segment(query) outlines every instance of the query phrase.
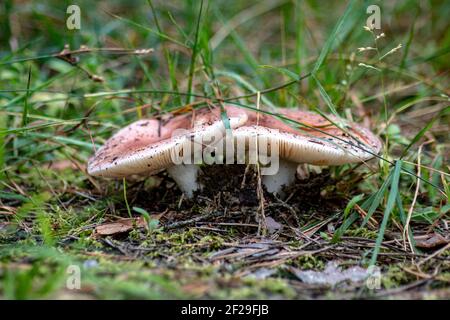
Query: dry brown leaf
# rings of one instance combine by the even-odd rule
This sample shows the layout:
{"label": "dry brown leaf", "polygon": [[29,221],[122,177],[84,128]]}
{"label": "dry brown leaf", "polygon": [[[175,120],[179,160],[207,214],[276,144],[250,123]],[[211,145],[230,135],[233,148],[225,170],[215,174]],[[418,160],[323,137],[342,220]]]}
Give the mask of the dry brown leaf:
{"label": "dry brown leaf", "polygon": [[135,219],[133,218],[121,219],[111,223],[107,223],[100,225],[95,228],[96,233],[100,235],[112,235],[126,232],[130,231],[135,227],[145,227],[145,220],[141,217]]}
{"label": "dry brown leaf", "polygon": [[283,226],[272,218],[270,217],[266,217],[266,226],[268,230],[269,234],[272,234],[277,232],[283,229]]}
{"label": "dry brown leaf", "polygon": [[446,239],[441,235],[437,233],[433,233],[435,234],[430,234],[422,236],[417,237],[415,238],[416,244],[417,247],[422,248],[426,248],[428,249],[437,247],[449,243],[449,240]]}

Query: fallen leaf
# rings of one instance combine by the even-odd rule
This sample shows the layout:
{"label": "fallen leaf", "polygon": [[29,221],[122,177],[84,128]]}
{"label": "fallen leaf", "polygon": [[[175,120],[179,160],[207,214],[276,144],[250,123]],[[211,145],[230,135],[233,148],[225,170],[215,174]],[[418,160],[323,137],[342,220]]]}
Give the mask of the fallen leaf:
{"label": "fallen leaf", "polygon": [[422,248],[426,248],[428,249],[437,247],[449,243],[449,240],[446,239],[441,235],[437,233],[433,233],[435,234],[428,234],[424,236],[420,236],[415,238],[416,244],[417,247]]}
{"label": "fallen leaf", "polygon": [[337,262],[332,261],[326,264],[325,270],[321,271],[305,270],[301,270],[292,267],[288,269],[299,279],[303,282],[309,284],[329,285],[333,286],[343,281],[360,282],[366,279],[370,274],[367,270],[358,266],[354,266],[344,270],[340,268]]}
{"label": "fallen leaf", "polygon": [[146,224],[144,218],[140,217],[136,219],[133,218],[121,219],[115,222],[107,223],[100,225],[95,228],[96,233],[100,235],[114,235],[114,234],[127,232],[131,230],[135,227],[145,227]]}
{"label": "fallen leaf", "polygon": [[276,222],[273,218],[269,217],[266,217],[265,222],[266,222],[266,226],[269,233],[270,234],[272,234],[276,232],[281,230],[283,227],[280,223]]}

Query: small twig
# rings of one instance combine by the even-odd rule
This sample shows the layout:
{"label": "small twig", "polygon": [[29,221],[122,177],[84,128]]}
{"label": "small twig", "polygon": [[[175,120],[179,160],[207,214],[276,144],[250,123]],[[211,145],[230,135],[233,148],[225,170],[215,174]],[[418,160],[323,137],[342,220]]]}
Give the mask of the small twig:
{"label": "small twig", "polygon": [[[265,202],[263,189],[262,186],[261,172],[258,157],[256,162],[257,176],[257,194],[259,202],[258,211],[257,209],[258,217],[258,225],[259,223],[258,231],[258,235],[265,235],[267,231],[264,203]],[[258,90],[256,104],[257,110],[260,110],[260,101],[261,95]],[[256,152],[257,158],[259,154],[258,151],[259,146],[258,145],[258,139],[256,139]],[[257,112],[257,125],[259,121],[259,112]]]}
{"label": "small twig", "polygon": [[256,228],[260,226],[256,224],[245,223],[241,223],[223,222],[200,222],[198,221],[199,224],[208,224],[222,226],[228,226],[245,227],[254,227]]}
{"label": "small twig", "polygon": [[173,229],[186,226],[192,224],[193,224],[202,220],[213,217],[220,216],[224,215],[224,213],[220,211],[214,211],[209,213],[205,214],[186,220],[175,222],[167,225],[163,227],[165,230]]}
{"label": "small twig", "polygon": [[250,169],[250,166],[252,165],[248,164],[247,163],[244,173],[243,178],[241,183],[240,188],[243,189],[246,183],[246,177]]}
{"label": "small twig", "polygon": [[375,295],[375,297],[381,297],[389,295],[393,295],[398,294],[416,287],[420,286],[429,282],[430,280],[428,279],[424,279],[426,280],[420,280],[404,286],[393,289],[383,291]]}
{"label": "small twig", "polygon": [[130,255],[129,254],[126,250],[123,249],[121,245],[118,245],[112,242],[109,238],[106,238],[102,241],[111,247],[119,251],[126,256]]}
{"label": "small twig", "polygon": [[[417,199],[420,188],[420,181],[421,180],[417,179],[416,186],[415,194],[414,195],[413,200],[409,209],[403,232],[404,248],[405,251],[406,249],[406,240],[407,238],[410,248],[411,252],[414,252],[414,248],[411,240],[409,234],[409,228],[410,222],[415,204]],[[421,160],[420,162],[421,153],[423,145],[420,145],[418,150],[417,165],[417,176],[420,177],[421,173]]]}
{"label": "small twig", "polygon": [[259,94],[265,94],[280,90],[284,88],[294,84],[311,76],[311,73],[304,74],[306,75],[301,76],[297,79],[284,83],[278,86],[273,87],[263,90],[255,92],[248,94],[232,97],[222,100],[225,102],[247,98],[256,96]]}
{"label": "small twig", "polygon": [[419,266],[428,261],[438,256],[445,251],[450,248],[450,243],[447,244],[447,245],[440,249],[435,252],[424,259],[418,263],[418,267]]}
{"label": "small twig", "polygon": [[78,57],[73,57],[77,55],[90,53],[95,52],[104,52],[118,54],[127,54],[142,55],[151,53],[154,49],[134,49],[112,48],[89,48],[83,45],[77,50],[70,50],[70,46],[66,44],[61,52],[52,54],[49,57],[57,58],[62,60],[81,70],[92,80],[96,82],[102,82],[105,80],[100,76],[93,74],[86,69],[78,65],[79,60]]}
{"label": "small twig", "polygon": [[64,133],[67,134],[71,133],[79,128],[80,126],[85,125],[90,115],[94,110],[95,108],[101,101],[97,101],[86,111],[84,115],[79,122],[75,125],[68,129],[64,130]]}
{"label": "small twig", "polygon": [[50,54],[43,55],[35,57],[27,58],[23,58],[2,62],[0,64],[1,65],[11,64],[16,63],[35,60],[40,60],[54,58],[58,58],[63,60],[69,63],[74,64],[78,62],[76,58],[72,57],[74,55],[84,54],[96,52],[115,54],[124,55],[146,55],[155,51],[151,48],[143,49],[134,49],[112,48],[89,48],[86,46],[80,46],[80,48],[75,50],[70,50],[69,46],[65,45],[63,50],[59,52]]}
{"label": "small twig", "polygon": [[288,209],[294,217],[297,216],[297,213],[294,208],[286,203],[282,200],[278,198],[277,199],[278,203],[271,203],[267,205],[267,208],[276,207],[280,207]]}

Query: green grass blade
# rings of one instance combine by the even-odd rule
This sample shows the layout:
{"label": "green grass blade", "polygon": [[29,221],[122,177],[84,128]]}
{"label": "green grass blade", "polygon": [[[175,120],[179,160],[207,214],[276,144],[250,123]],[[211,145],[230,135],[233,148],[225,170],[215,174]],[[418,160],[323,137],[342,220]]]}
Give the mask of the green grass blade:
{"label": "green grass blade", "polygon": [[[0,133],[0,166],[1,170],[0,175],[0,179],[1,181],[4,177],[4,173],[3,171],[5,167],[6,162],[5,161],[5,146],[6,142],[5,140],[6,134],[2,134]],[[1,132],[8,129],[6,129],[7,125],[7,116],[4,112],[0,112],[0,132]]]}
{"label": "green grass blade", "polygon": [[[179,91],[178,86],[178,84],[175,73],[176,66],[168,50],[165,46],[163,46],[163,50],[164,56],[165,57],[168,68],[170,78],[172,87],[172,91],[173,90],[177,92]],[[148,3],[151,9],[157,30],[161,35],[163,33],[161,28],[155,8],[154,8],[152,0],[148,0]],[[177,96],[176,98],[179,104],[182,105],[182,101],[180,96]]]}
{"label": "green grass blade", "polygon": [[404,149],[400,158],[401,159],[405,156],[408,151],[415,143],[419,141],[422,136],[428,131],[430,130],[436,120],[450,111],[450,106],[448,106],[443,109],[424,126],[414,137],[405,149]]}
{"label": "green grass blade", "polygon": [[167,35],[154,30],[153,29],[140,24],[126,18],[116,15],[112,13],[107,13],[109,14],[113,17],[134,26],[138,27],[151,33],[156,35],[161,38],[174,43],[181,46],[182,47],[187,48],[189,47],[185,44]]}
{"label": "green grass blade", "polygon": [[321,96],[327,105],[330,110],[333,114],[334,115],[339,118],[339,114],[338,114],[335,106],[330,97],[325,90],[320,82],[313,73],[312,76],[317,85]]}
{"label": "green grass blade", "polygon": [[395,165],[393,172],[392,181],[390,186],[390,190],[387,203],[384,211],[382,223],[381,223],[375,245],[371,259],[370,264],[375,266],[377,259],[384,236],[385,232],[389,219],[391,213],[394,207],[397,198],[399,194],[399,181],[401,170],[402,165],[402,161],[398,160]]}
{"label": "green grass blade", "polygon": [[[188,94],[190,95],[192,91],[193,75],[194,77],[195,65],[196,58],[198,51],[199,46],[198,44],[200,28],[200,24],[202,15],[203,7],[203,0],[202,0],[200,4],[199,12],[198,14],[196,26],[195,37],[192,49],[192,53],[191,58],[189,70],[188,81]],[[191,102],[191,98],[192,97],[188,96],[185,104],[189,104]]]}
{"label": "green grass blade", "polygon": [[299,75],[285,68],[268,65],[261,65],[258,67],[264,68],[273,69],[285,75],[294,80],[298,81],[300,77]]}
{"label": "green grass blade", "polygon": [[27,126],[28,122],[28,103],[30,90],[31,76],[31,66],[30,66],[28,71],[27,88],[27,89],[24,101],[24,107],[22,117],[22,126],[25,127]]}
{"label": "green grass blade", "polygon": [[[232,40],[240,52],[243,54],[245,62],[247,63],[249,68],[254,72],[255,80],[257,80],[259,85],[263,84],[263,85],[267,86],[271,84],[263,78],[258,71],[259,64],[257,60],[253,54],[247,46],[245,41],[241,37],[235,30],[230,30],[230,36]],[[227,24],[223,16],[217,6],[213,6],[213,10],[215,17],[223,24]]]}
{"label": "green grass blade", "polygon": [[123,194],[124,200],[127,210],[129,217],[132,218],[131,210],[128,202],[127,195],[126,178],[123,178]]}
{"label": "green grass blade", "polygon": [[375,211],[379,206],[387,188],[391,183],[393,176],[392,171],[391,171],[388,176],[386,180],[383,183],[379,190],[365,201],[361,206],[365,211],[368,208],[367,214],[361,226],[362,227],[364,227],[367,223]]}
{"label": "green grass blade", "polygon": [[338,36],[345,21],[349,15],[352,9],[355,0],[351,0],[348,4],[343,14],[339,19],[324,45],[316,62],[313,69],[312,73],[315,74],[319,69],[323,63],[331,49],[333,44],[335,40]]}
{"label": "green grass blade", "polygon": [[341,226],[338,228],[334,234],[332,239],[331,242],[334,243],[338,242],[347,229],[358,219],[359,215],[355,212],[354,212],[342,222]]}
{"label": "green grass blade", "polygon": [[405,66],[411,44],[414,37],[415,29],[416,24],[419,13],[418,6],[416,9],[416,13],[414,17],[413,23],[411,24],[406,42],[403,52],[402,59],[400,65],[400,69],[403,69]]}
{"label": "green grass blade", "polygon": [[78,70],[74,68],[67,72],[62,74],[59,74],[53,77],[34,88],[29,90],[25,90],[25,93],[18,96],[10,100],[5,104],[1,106],[0,105],[0,109],[5,109],[18,103],[30,96],[31,96],[31,94],[49,86],[53,83],[59,80],[61,80],[62,81],[65,76],[69,77],[73,75],[73,74]]}
{"label": "green grass blade", "polygon": [[295,8],[295,19],[297,28],[296,32],[295,47],[295,63],[297,72],[299,75],[302,70],[302,64],[303,60],[307,58],[307,46],[305,46],[305,42],[304,38],[306,33],[305,32],[305,15],[302,9],[302,0],[296,0],[294,8]]}
{"label": "green grass blade", "polygon": [[343,222],[333,235],[332,242],[338,242],[341,237],[344,233],[354,222],[358,217],[358,213],[353,213],[349,218],[349,215],[351,211],[354,207],[364,196],[364,194],[359,194],[351,199],[348,203],[345,209],[344,208]]}
{"label": "green grass blade", "polygon": [[[214,73],[218,76],[222,76],[230,78],[234,80],[244,88],[251,92],[257,92],[258,90],[257,88],[253,86],[250,82],[246,81],[245,79],[235,72],[222,70],[219,70]],[[261,95],[261,100],[264,104],[273,108],[275,108],[275,104],[267,97],[265,95]]]}

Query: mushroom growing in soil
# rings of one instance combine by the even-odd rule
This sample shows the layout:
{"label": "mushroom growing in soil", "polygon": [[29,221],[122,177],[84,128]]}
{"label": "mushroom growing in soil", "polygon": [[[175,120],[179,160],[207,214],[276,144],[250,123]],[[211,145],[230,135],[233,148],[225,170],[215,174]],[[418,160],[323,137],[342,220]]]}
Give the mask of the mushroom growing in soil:
{"label": "mushroom growing in soil", "polygon": [[[194,144],[198,141],[203,143],[212,137],[223,137],[225,133],[225,127],[220,108],[195,110],[191,113],[175,116],[165,123],[156,119],[139,120],[122,129],[112,136],[95,154],[89,161],[87,170],[90,175],[112,178],[117,178],[135,175],[152,175],[166,169],[183,193],[189,198],[193,196],[193,192],[200,188],[197,179],[199,168],[197,164],[187,164],[175,161],[177,156],[183,156],[183,148],[189,145],[190,150],[194,149]],[[242,109],[225,105],[224,109],[230,128],[235,128],[244,124],[247,119],[247,113]],[[201,145],[199,148],[203,149],[209,145]],[[218,141],[211,141],[212,145]]]}
{"label": "mushroom growing in soil", "polygon": [[[296,109],[280,109],[276,112],[283,117],[305,125],[299,126],[292,122],[289,124],[271,115],[259,112],[248,111],[248,120],[245,125],[232,131],[236,143],[244,143],[248,150],[250,141],[255,141],[255,137],[261,138],[269,144],[276,144],[279,158],[279,170],[273,175],[264,175],[261,180],[268,192],[283,195],[282,188],[291,184],[295,180],[298,164],[310,164],[319,166],[338,165],[363,162],[372,158],[381,150],[381,142],[371,131],[359,125],[331,116],[327,116],[332,122],[317,114]],[[333,123],[343,124],[344,130],[337,127]]]}
{"label": "mushroom growing in soil", "polygon": [[[331,116],[325,117],[309,112],[296,109],[279,109],[277,112],[282,118],[292,120],[290,124],[271,115],[249,111],[226,105],[224,109],[232,132],[231,144],[237,148],[227,155],[234,154],[237,161],[242,155],[250,157],[250,150],[259,152],[258,142],[262,140],[266,151],[270,149],[271,157],[276,156],[279,166],[274,174],[264,175],[262,181],[268,192],[282,194],[283,187],[291,184],[295,180],[298,164],[310,164],[320,166],[364,162],[378,154],[381,148],[381,141],[369,130],[356,124]],[[195,110],[187,114],[176,116],[164,123],[156,119],[139,120],[122,129],[110,138],[88,162],[88,173],[95,176],[118,178],[134,175],[153,175],[165,169],[189,199],[201,186],[197,181],[200,163],[195,161],[195,146],[199,147],[202,158],[204,150],[215,150],[224,137],[228,138],[220,108]],[[239,146],[244,146],[244,152],[239,152]],[[295,121],[303,125],[296,128]],[[176,161],[177,157],[183,157],[183,161]],[[253,142],[258,141],[255,149]],[[336,123],[343,128],[337,128]]]}

